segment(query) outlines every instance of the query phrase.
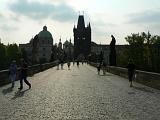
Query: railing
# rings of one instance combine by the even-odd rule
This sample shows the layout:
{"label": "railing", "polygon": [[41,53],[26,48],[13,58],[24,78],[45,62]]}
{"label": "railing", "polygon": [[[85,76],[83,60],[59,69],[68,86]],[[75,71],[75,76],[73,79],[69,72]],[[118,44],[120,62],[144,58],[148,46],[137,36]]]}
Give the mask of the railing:
{"label": "railing", "polygon": [[[144,71],[136,70],[136,77],[135,81],[137,82],[153,88],[160,89],[160,74],[158,73],[148,72]],[[118,67],[112,66],[107,66],[106,68],[107,72],[113,73],[114,74],[128,79],[128,70],[125,68]],[[97,64],[95,63],[90,62],[90,66],[91,65],[95,67],[97,67]]]}
{"label": "railing", "polygon": [[[32,76],[37,73],[48,69],[57,65],[58,62],[56,61],[54,62],[42,64],[39,64],[31,66],[28,67],[28,71],[27,72],[29,76]],[[0,72],[0,86],[7,84],[11,82],[9,79],[9,74],[8,76],[9,70],[3,70],[1,71]],[[17,76],[16,80],[19,80],[20,70],[21,69],[18,69]]]}

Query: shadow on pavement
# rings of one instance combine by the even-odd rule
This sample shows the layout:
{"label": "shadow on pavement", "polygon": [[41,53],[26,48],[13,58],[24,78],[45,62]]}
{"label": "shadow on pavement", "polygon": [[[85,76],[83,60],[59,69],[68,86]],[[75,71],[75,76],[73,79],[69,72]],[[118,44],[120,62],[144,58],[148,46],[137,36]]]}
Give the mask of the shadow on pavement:
{"label": "shadow on pavement", "polygon": [[112,76],[109,74],[104,74],[106,75],[101,74],[98,76]]}
{"label": "shadow on pavement", "polygon": [[3,89],[2,93],[5,95],[8,93],[12,92],[14,90],[10,87],[6,89]]}
{"label": "shadow on pavement", "polygon": [[155,93],[153,91],[146,89],[148,88],[143,87],[139,87],[133,86],[134,89],[139,90],[144,92],[153,93]]}
{"label": "shadow on pavement", "polygon": [[27,89],[23,91],[19,90],[15,93],[15,96],[11,99],[14,100],[20,97],[23,97],[25,92],[26,92],[30,89]]}

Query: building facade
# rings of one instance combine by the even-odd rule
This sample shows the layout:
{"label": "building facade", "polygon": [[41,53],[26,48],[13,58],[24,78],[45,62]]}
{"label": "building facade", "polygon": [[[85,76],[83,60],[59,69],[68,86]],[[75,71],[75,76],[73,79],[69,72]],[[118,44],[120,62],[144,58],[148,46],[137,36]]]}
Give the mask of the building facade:
{"label": "building facade", "polygon": [[74,46],[71,42],[71,38],[70,41],[66,40],[63,45],[63,49],[65,53],[67,58],[65,59],[72,61],[73,59]]}
{"label": "building facade", "polygon": [[[92,43],[91,49],[91,53],[96,53],[94,54],[99,55],[101,52],[102,50],[103,54],[103,58],[105,62],[105,63],[109,65],[110,50],[110,45],[106,45],[102,44],[104,45],[93,43],[95,44]],[[128,49],[129,45],[116,45],[115,47],[116,51],[116,55],[120,55],[124,53],[123,52],[127,49]]]}
{"label": "building facade", "polygon": [[79,57],[77,56],[82,56],[86,57],[90,54],[91,50],[91,29],[90,22],[87,26],[87,27],[85,26],[84,17],[83,15],[79,15],[77,26],[76,28],[75,25],[73,29],[74,37],[74,59],[76,59]]}
{"label": "building facade", "polygon": [[48,31],[46,26],[44,26],[42,31],[39,32],[35,37],[31,39],[29,43],[25,44],[20,44],[19,46],[20,48],[25,50],[27,54],[28,60],[32,62],[33,62],[33,58],[35,63],[36,61],[37,63],[42,62],[49,62],[51,59],[52,50],[53,46],[53,41],[52,34]]}

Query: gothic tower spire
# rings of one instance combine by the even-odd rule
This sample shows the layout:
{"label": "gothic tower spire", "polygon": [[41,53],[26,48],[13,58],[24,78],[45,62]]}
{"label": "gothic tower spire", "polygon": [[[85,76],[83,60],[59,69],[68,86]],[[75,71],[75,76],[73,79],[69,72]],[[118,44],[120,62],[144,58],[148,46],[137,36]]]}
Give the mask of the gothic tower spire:
{"label": "gothic tower spire", "polygon": [[79,15],[78,21],[77,28],[82,29],[80,28],[85,28],[85,24],[83,15]]}

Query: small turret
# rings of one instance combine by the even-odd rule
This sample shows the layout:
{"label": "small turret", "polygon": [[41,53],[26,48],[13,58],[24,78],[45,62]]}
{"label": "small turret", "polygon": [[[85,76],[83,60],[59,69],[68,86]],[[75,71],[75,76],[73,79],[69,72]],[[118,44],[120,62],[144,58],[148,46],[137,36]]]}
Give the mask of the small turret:
{"label": "small turret", "polygon": [[43,29],[43,31],[47,31],[47,26],[44,26]]}
{"label": "small turret", "polygon": [[89,21],[88,28],[91,29],[91,26]]}

